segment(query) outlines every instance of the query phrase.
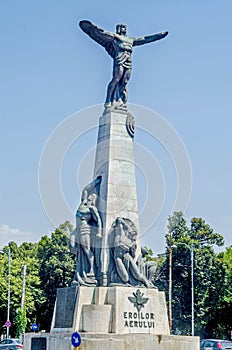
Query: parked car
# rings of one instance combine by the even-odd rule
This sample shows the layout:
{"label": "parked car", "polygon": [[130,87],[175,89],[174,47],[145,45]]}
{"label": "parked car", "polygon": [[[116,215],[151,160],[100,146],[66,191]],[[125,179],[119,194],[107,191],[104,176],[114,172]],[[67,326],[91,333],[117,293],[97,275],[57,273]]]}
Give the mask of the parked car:
{"label": "parked car", "polygon": [[224,349],[228,350],[232,349],[232,341],[225,340],[211,339],[202,339],[200,343],[200,350],[217,350],[219,349],[224,350]]}
{"label": "parked car", "polygon": [[10,339],[5,339],[0,342],[0,350],[12,350],[23,349],[24,346],[21,343],[19,339],[18,339],[8,338]]}

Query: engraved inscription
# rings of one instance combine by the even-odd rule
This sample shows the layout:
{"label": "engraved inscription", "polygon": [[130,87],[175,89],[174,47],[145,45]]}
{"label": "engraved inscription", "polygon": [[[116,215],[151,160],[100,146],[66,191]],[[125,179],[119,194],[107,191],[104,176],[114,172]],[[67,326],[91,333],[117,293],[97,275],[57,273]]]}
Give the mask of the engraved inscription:
{"label": "engraved inscription", "polygon": [[56,313],[55,318],[55,328],[68,328],[73,326],[73,320],[75,304],[77,292],[77,288],[75,287],[71,287],[67,288],[57,289]]}
{"label": "engraved inscription", "polygon": [[135,328],[155,328],[155,318],[154,313],[150,312],[145,312],[147,313],[141,312],[124,312],[123,315],[124,323],[124,327]]}

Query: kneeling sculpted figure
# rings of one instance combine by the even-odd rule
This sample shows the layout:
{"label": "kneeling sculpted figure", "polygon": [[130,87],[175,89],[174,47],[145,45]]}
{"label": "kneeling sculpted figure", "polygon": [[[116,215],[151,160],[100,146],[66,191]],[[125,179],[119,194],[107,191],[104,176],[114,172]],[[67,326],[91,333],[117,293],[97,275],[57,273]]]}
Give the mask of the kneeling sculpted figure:
{"label": "kneeling sculpted figure", "polygon": [[110,274],[110,285],[116,285],[139,286],[144,286],[148,288],[154,288],[154,285],[140,272],[139,268],[136,263],[135,259],[135,255],[137,247],[136,241],[137,233],[136,228],[134,224],[130,219],[118,217],[114,222],[112,226],[112,230],[111,235],[113,235],[113,246],[111,249],[111,266],[109,270]]}

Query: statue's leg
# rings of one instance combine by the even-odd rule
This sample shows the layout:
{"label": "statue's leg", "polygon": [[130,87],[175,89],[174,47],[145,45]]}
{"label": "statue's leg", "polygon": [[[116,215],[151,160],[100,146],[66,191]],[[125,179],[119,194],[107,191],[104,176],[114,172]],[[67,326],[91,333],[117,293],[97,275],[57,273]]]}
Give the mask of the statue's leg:
{"label": "statue's leg", "polygon": [[125,69],[124,74],[122,80],[120,84],[120,95],[123,102],[124,103],[126,103],[128,98],[127,88],[126,87],[131,75],[131,69],[129,68],[127,69]]}
{"label": "statue's leg", "polygon": [[106,100],[105,101],[105,106],[109,105],[110,103],[114,102],[114,96],[115,90],[117,85],[121,79],[123,75],[124,69],[122,65],[114,65],[113,70],[113,77],[109,84],[108,84]]}
{"label": "statue's leg", "polygon": [[[90,248],[86,247],[83,247],[84,252],[90,265],[90,269],[88,273],[88,274],[93,275],[94,275],[94,255]],[[86,272],[87,268],[87,266],[85,269]]]}
{"label": "statue's leg", "polygon": [[[94,255],[90,248],[90,234],[82,234],[81,237],[81,244],[84,254],[85,254],[88,261],[90,265],[90,269],[88,273],[91,275],[94,275]],[[84,266],[84,270],[85,272],[88,268],[88,266]]]}
{"label": "statue's leg", "polygon": [[133,277],[137,280],[141,282],[147,287],[151,287],[152,285],[152,283],[151,282],[147,280],[147,278],[140,273],[138,267],[132,258],[130,260],[130,271]]}
{"label": "statue's leg", "polygon": [[117,257],[115,260],[116,269],[118,274],[123,282],[126,283],[129,281],[129,276],[125,267],[121,259],[122,258]]}

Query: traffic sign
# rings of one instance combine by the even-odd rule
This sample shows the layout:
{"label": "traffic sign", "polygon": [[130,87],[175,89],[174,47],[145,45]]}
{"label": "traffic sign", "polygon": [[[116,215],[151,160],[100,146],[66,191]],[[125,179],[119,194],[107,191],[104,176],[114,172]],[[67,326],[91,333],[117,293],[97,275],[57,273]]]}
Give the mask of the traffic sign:
{"label": "traffic sign", "polygon": [[8,328],[11,327],[12,324],[10,320],[8,320],[5,322],[5,326]]}
{"label": "traffic sign", "polygon": [[74,347],[78,347],[81,343],[81,337],[79,333],[78,332],[74,332],[71,337],[71,342]]}
{"label": "traffic sign", "polygon": [[37,324],[33,324],[32,326],[32,330],[37,331],[38,329],[38,325]]}

